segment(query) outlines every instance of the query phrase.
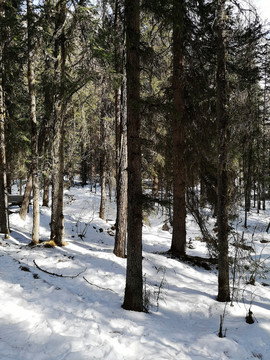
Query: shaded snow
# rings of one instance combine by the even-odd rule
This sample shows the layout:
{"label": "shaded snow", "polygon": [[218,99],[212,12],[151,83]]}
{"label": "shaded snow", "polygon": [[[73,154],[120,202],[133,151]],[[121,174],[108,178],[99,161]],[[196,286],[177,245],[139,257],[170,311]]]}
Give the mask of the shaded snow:
{"label": "shaded snow", "polygon": [[[99,194],[90,193],[88,189],[71,188],[65,195],[65,230],[68,246],[61,248],[28,247],[31,237],[31,210],[24,223],[17,212],[10,215],[12,232],[9,240],[2,239],[0,249],[0,360],[89,360],[96,359],[119,360],[166,360],[177,359],[181,360],[228,359],[242,360],[253,359],[269,359],[270,347],[270,288],[260,283],[270,283],[269,278],[257,280],[256,286],[242,284],[238,302],[232,307],[227,303],[224,326],[227,330],[225,338],[218,338],[219,320],[224,311],[224,304],[215,301],[217,293],[217,270],[208,271],[158,254],[169,249],[171,237],[170,233],[162,231],[162,217],[157,215],[150,218],[150,226],[143,226],[143,272],[152,305],[148,314],[125,311],[121,308],[124,293],[126,260],[115,257],[112,252],[115,238],[107,233],[114,222],[115,214],[114,203],[107,203],[106,222],[98,218]],[[269,265],[270,244],[262,244],[259,240],[270,240],[264,230],[269,220],[269,213],[259,218],[257,214],[250,214],[250,234],[256,228],[255,242],[257,259]],[[200,234],[192,218],[187,217],[187,238],[192,240],[193,249],[188,249],[189,254],[207,256],[205,244],[194,239]],[[41,240],[49,239],[50,210],[41,207]],[[251,325],[246,323],[245,318],[251,302],[256,321]],[[73,278],[53,276],[39,270],[34,263],[34,259],[38,266],[49,272],[65,276],[78,276]]]}

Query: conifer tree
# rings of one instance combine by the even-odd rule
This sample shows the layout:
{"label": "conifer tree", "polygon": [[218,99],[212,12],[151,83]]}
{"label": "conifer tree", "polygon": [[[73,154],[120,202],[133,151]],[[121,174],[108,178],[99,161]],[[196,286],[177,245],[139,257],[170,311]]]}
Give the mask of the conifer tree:
{"label": "conifer tree", "polygon": [[32,243],[35,244],[39,243],[39,225],[40,221],[39,206],[39,190],[38,167],[38,137],[37,130],[36,107],[35,80],[34,61],[34,56],[35,52],[34,45],[34,16],[33,9],[32,0],[27,0],[27,21],[28,43],[28,81],[30,109],[30,113],[32,142],[32,170],[33,204],[33,222],[32,239]]}
{"label": "conifer tree", "polygon": [[228,248],[228,163],[228,117],[226,109],[227,102],[226,57],[225,30],[226,12],[225,8],[226,0],[217,0],[217,24],[216,22],[217,56],[216,87],[217,95],[217,101],[218,143],[218,172],[217,176],[218,198],[217,221],[218,225],[218,248],[219,252],[218,269],[218,295],[217,299],[220,301],[225,302],[230,300],[229,271]]}
{"label": "conifer tree", "polygon": [[54,91],[54,106],[53,110],[54,122],[54,134],[52,152],[53,159],[52,174],[52,204],[51,227],[51,239],[59,246],[65,245],[64,236],[64,226],[63,203],[63,199],[64,195],[63,191],[64,171],[64,129],[66,109],[67,104],[66,101],[66,55],[67,57],[65,41],[66,41],[65,34],[66,8],[66,0],[61,0],[56,3],[55,14],[55,25],[54,36],[55,40],[54,45],[54,78],[55,82]]}
{"label": "conifer tree", "polygon": [[170,250],[173,255],[178,256],[185,255],[186,247],[186,205],[185,201],[186,183],[186,166],[184,158],[185,146],[185,99],[184,90],[185,86],[184,63],[184,45],[185,19],[186,5],[184,0],[173,0],[173,7],[173,76],[172,80],[173,96],[173,111],[172,115],[173,119],[173,231],[171,248]]}
{"label": "conifer tree", "polygon": [[128,221],[127,258],[126,281],[125,293],[123,307],[125,310],[143,311],[142,287],[143,287],[142,276],[142,197],[141,174],[141,156],[140,133],[140,75],[139,54],[140,32],[140,0],[125,0],[126,41],[127,57],[126,63],[127,79],[127,123],[128,157]]}
{"label": "conifer tree", "polygon": [[6,153],[5,143],[5,117],[4,102],[3,79],[3,53],[5,42],[4,36],[5,32],[4,29],[5,23],[4,4],[3,0],[0,0],[0,231],[5,234],[6,237],[9,237],[10,230],[9,229],[8,206],[7,181]]}

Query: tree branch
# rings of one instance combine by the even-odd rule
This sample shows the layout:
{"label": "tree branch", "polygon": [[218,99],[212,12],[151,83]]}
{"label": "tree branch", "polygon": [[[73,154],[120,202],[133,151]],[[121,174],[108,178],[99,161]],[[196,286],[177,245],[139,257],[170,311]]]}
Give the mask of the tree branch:
{"label": "tree branch", "polygon": [[83,279],[89,284],[103,290],[108,290],[116,294],[117,294],[115,291],[109,288],[104,288],[95,284],[94,284],[90,282],[83,276]]}
{"label": "tree branch", "polygon": [[51,272],[47,271],[48,270],[43,269],[39,266],[37,264],[35,260],[33,260],[33,262],[37,268],[41,271],[50,275],[64,278],[72,278],[72,279],[77,277],[81,274],[86,271],[86,269],[82,271],[76,275],[64,275]]}

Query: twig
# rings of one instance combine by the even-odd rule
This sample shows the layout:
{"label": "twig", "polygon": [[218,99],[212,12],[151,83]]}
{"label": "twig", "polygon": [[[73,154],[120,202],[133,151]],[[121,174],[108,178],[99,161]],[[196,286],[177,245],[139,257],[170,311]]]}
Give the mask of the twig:
{"label": "twig", "polygon": [[108,290],[116,294],[117,294],[115,291],[109,288],[105,288],[97,285],[90,282],[83,276],[83,279],[89,284],[103,290]]}
{"label": "twig", "polygon": [[35,260],[33,260],[33,262],[37,268],[41,271],[50,275],[64,278],[75,278],[79,276],[81,274],[86,271],[86,269],[82,271],[76,275],[64,275],[51,272],[47,271],[48,270],[43,269],[39,266],[37,264]]}

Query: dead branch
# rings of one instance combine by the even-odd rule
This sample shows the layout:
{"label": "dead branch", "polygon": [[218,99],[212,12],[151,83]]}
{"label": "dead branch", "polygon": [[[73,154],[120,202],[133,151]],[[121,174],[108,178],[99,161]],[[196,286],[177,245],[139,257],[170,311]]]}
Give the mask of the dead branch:
{"label": "dead branch", "polygon": [[48,270],[43,269],[38,265],[37,264],[35,260],[33,260],[33,262],[37,268],[41,271],[50,275],[64,278],[72,278],[72,279],[77,277],[81,274],[86,271],[86,269],[80,272],[76,275],[67,275],[59,274],[47,271]]}
{"label": "dead branch", "polygon": [[89,284],[103,290],[107,290],[112,292],[116,294],[117,294],[115,291],[109,288],[105,288],[97,285],[90,282],[83,276],[83,279]]}

